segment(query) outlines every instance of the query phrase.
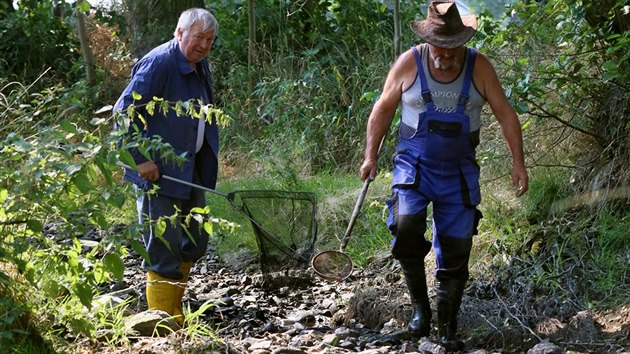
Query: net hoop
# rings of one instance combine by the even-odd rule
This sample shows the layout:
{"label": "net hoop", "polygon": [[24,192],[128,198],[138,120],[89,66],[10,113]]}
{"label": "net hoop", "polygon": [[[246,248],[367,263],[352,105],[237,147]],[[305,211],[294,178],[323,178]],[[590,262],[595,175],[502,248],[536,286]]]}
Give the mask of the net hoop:
{"label": "net hoop", "polygon": [[312,268],[317,275],[327,280],[338,281],[342,281],[348,278],[352,274],[353,266],[351,258],[345,253],[338,251],[326,251],[317,254],[311,261]]}

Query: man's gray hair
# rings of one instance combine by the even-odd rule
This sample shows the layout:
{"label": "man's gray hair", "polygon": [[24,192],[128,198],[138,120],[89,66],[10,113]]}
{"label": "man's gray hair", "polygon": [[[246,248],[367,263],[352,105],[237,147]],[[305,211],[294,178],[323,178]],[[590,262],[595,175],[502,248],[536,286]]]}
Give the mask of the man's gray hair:
{"label": "man's gray hair", "polygon": [[215,17],[208,11],[204,9],[200,8],[191,8],[186,10],[180,15],[176,28],[174,32],[174,37],[177,37],[177,29],[181,28],[183,36],[186,36],[192,25],[199,21],[202,23],[202,32],[213,31],[217,32],[218,28],[218,23]]}

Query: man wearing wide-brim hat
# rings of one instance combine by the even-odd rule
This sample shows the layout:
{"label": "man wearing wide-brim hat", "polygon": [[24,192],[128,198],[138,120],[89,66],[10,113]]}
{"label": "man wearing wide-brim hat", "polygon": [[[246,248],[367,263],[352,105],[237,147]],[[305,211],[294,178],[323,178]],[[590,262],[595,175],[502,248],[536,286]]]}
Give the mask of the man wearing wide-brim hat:
{"label": "man wearing wide-brim hat", "polygon": [[[465,344],[457,339],[457,318],[468,274],[468,263],[473,237],[482,216],[477,207],[481,200],[479,184],[479,167],[476,162],[475,149],[479,142],[481,107],[487,102],[496,118],[511,154],[513,165],[511,174],[516,196],[519,197],[528,190],[528,176],[524,161],[520,123],[515,111],[508,102],[492,65],[484,55],[464,45],[476,34],[477,21],[474,15],[461,16],[455,3],[451,1],[432,1],[428,8],[426,19],[412,22],[410,29],[426,43],[417,45],[400,55],[388,74],[381,96],[374,106],[368,121],[365,158],[360,170],[362,180],[375,178],[377,171],[377,154],[380,143],[388,130],[397,107],[401,103],[401,118],[392,179],[392,196],[387,202],[389,213],[387,224],[393,236],[392,254],[400,263],[410,295],[413,311],[408,327],[409,333],[422,338],[431,334],[431,314],[423,259],[433,248],[436,260],[435,276],[437,280],[437,333],[440,343],[449,351],[462,350]],[[425,239],[427,207],[432,202],[433,214],[432,243]]]}

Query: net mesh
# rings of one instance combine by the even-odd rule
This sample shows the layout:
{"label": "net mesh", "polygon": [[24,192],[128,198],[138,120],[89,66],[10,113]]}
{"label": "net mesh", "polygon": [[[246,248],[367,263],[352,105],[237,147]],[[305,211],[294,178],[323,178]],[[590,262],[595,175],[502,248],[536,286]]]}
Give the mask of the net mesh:
{"label": "net mesh", "polygon": [[260,253],[260,266],[265,287],[275,288],[283,286],[296,286],[305,281],[304,276],[314,252],[314,246],[316,241],[317,229],[316,217],[317,207],[316,194],[307,192],[279,191],[261,190],[233,191],[228,197],[236,207],[246,214],[252,225]]}

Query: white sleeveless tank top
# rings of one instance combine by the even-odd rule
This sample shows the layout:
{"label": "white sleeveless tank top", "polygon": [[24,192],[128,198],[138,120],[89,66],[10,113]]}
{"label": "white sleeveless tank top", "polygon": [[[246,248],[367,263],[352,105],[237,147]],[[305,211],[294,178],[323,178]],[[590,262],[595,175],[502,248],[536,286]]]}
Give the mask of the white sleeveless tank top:
{"label": "white sleeveless tank top", "polygon": [[[431,93],[436,110],[444,112],[454,112],[456,108],[463,84],[464,76],[464,71],[469,59],[467,50],[464,64],[459,74],[453,81],[446,83],[442,83],[433,79],[427,67],[429,54],[427,44],[421,44],[419,51],[421,55],[423,69],[426,74],[427,85]],[[416,74],[415,82],[408,89],[403,92],[401,100],[402,101],[401,112],[402,122],[415,131],[418,126],[419,114],[425,112],[426,108],[422,99],[420,80]],[[473,132],[479,130],[481,125],[480,119],[481,109],[485,103],[485,99],[476,88],[473,81],[469,91],[469,99],[465,109],[466,114],[470,120],[470,131]]]}

